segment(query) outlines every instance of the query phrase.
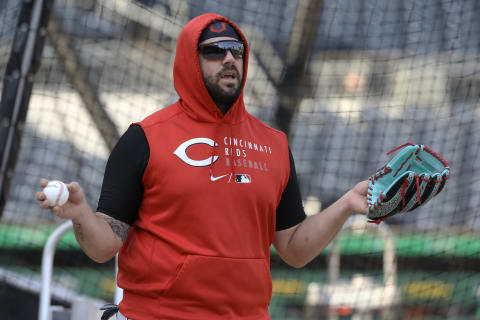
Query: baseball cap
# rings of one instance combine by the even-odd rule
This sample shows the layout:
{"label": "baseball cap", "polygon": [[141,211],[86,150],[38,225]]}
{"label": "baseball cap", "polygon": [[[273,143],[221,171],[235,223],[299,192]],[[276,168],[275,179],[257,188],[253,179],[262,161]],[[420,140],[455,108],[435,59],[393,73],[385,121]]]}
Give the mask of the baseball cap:
{"label": "baseball cap", "polygon": [[213,22],[204,29],[201,34],[199,39],[199,43],[200,43],[211,38],[218,37],[231,37],[237,40],[243,42],[240,36],[234,28],[228,23],[224,21],[218,21],[218,20]]}

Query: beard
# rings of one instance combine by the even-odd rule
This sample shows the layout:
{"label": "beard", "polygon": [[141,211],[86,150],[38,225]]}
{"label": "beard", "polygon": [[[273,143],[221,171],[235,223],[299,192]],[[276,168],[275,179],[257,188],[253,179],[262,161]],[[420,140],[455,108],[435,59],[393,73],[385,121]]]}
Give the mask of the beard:
{"label": "beard", "polygon": [[[223,105],[230,107],[236,100],[240,94],[242,90],[241,83],[241,79],[238,78],[238,72],[235,67],[226,67],[216,74],[214,76],[204,77],[204,82],[207,89],[210,95],[216,104]],[[231,69],[237,73],[237,82],[235,83],[228,84],[226,89],[219,84],[221,78],[221,74],[226,71],[230,71]]]}

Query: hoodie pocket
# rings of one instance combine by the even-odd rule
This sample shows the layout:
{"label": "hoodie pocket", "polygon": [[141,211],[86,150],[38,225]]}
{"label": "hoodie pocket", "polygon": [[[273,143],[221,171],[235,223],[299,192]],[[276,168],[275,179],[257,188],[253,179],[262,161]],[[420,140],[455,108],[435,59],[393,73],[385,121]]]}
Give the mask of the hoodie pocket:
{"label": "hoodie pocket", "polygon": [[251,259],[217,257],[193,255],[188,255],[162,296],[166,299],[180,300],[193,308],[206,309],[216,314],[234,314],[241,316],[266,313],[271,296],[271,276],[265,258]]}

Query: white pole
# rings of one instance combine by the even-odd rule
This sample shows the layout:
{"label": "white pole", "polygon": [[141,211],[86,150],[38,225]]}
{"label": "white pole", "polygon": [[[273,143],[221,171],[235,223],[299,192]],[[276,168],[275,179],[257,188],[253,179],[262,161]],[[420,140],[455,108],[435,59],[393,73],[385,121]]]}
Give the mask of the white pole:
{"label": "white pole", "polygon": [[51,320],[50,310],[51,294],[51,285],[53,270],[53,264],[54,256],[56,248],[58,242],[64,234],[73,228],[72,222],[69,220],[60,225],[49,237],[45,246],[43,250],[41,271],[42,277],[42,284],[40,296],[38,319],[41,320]]}
{"label": "white pole", "polygon": [[116,254],[115,259],[115,277],[114,281],[115,285],[114,298],[113,304],[114,303],[118,305],[122,299],[123,297],[123,289],[119,287],[117,282],[118,280],[118,254]]}

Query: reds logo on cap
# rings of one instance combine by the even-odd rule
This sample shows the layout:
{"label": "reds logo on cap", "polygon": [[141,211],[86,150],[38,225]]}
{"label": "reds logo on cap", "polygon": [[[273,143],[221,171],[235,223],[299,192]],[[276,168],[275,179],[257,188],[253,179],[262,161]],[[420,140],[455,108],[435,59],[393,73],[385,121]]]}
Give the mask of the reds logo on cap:
{"label": "reds logo on cap", "polygon": [[[226,30],[226,23],[224,22],[218,22],[216,23],[212,23],[209,28],[211,32],[219,33],[225,30]],[[218,25],[220,28],[217,29]]]}

